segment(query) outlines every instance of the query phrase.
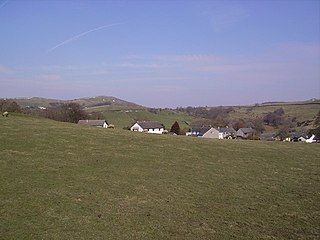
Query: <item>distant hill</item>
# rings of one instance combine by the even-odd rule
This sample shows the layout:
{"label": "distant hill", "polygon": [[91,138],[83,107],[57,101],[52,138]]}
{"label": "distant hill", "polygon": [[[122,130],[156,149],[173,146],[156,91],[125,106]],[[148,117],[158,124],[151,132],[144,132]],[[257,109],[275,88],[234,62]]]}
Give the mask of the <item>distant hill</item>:
{"label": "distant hill", "polygon": [[269,102],[264,102],[260,104],[256,104],[257,106],[261,105],[266,106],[266,105],[270,106],[285,105],[295,105],[312,104],[320,104],[320,99],[313,98],[305,101],[288,102],[281,102],[277,101],[273,102],[275,101]]}
{"label": "distant hill", "polygon": [[[37,109],[53,107],[63,103],[75,102],[81,105],[88,114],[100,114],[111,123],[118,128],[126,128],[131,125],[136,121],[158,121],[162,123],[169,129],[175,121],[178,121],[182,129],[188,129],[193,126],[201,124],[202,125],[209,124],[215,126],[223,126],[223,123],[214,123],[209,113],[219,108],[226,109],[231,109],[226,116],[223,117],[229,126],[238,121],[250,122],[262,119],[269,113],[281,108],[285,111],[284,118],[292,122],[291,130],[304,132],[313,127],[313,122],[317,114],[320,110],[320,99],[312,99],[304,101],[288,102],[267,102],[244,106],[203,107],[192,108],[164,109],[155,109],[146,107],[111,96],[98,96],[68,100],[49,99],[36,97],[30,98],[19,98],[11,99],[18,103],[23,108]],[[276,132],[279,130],[271,126],[264,125],[267,132]]]}
{"label": "distant hill", "polygon": [[29,108],[52,107],[58,104],[73,102],[77,103],[84,107],[85,108],[91,108],[103,106],[114,106],[121,107],[121,106],[133,108],[143,108],[143,106],[117,98],[110,96],[98,96],[94,97],[89,97],[69,100],[65,100],[51,99],[35,97],[29,98],[17,98],[11,99],[17,102],[22,108]]}

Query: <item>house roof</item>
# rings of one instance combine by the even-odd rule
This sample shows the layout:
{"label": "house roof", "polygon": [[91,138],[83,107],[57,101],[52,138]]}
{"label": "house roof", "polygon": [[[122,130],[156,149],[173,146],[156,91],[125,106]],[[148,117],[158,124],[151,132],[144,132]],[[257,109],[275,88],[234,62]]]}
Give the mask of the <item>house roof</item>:
{"label": "house roof", "polygon": [[216,128],[219,132],[226,133],[235,133],[236,132],[234,128],[222,128],[218,127],[220,128]]}
{"label": "house roof", "polygon": [[79,119],[78,124],[82,125],[97,126],[103,126],[105,122],[106,123],[108,124],[106,120],[80,120]]}
{"label": "house roof", "polygon": [[241,128],[237,131],[242,131],[244,134],[251,133],[255,132],[255,130],[251,128]]}
{"label": "house roof", "polygon": [[192,133],[197,132],[195,133],[200,133],[198,135],[202,136],[203,135],[211,129],[213,127],[200,127],[198,128],[192,128]]}
{"label": "house roof", "polygon": [[270,141],[275,139],[276,135],[275,133],[263,133],[265,134],[261,134],[260,137],[261,140],[269,140]]}
{"label": "house roof", "polygon": [[136,122],[141,128],[146,129],[162,128],[164,128],[163,124],[160,123],[156,121],[142,121],[140,122]]}
{"label": "house roof", "polygon": [[293,138],[301,138],[299,137],[307,138],[307,134],[306,133],[302,133],[294,132],[290,134],[290,137]]}

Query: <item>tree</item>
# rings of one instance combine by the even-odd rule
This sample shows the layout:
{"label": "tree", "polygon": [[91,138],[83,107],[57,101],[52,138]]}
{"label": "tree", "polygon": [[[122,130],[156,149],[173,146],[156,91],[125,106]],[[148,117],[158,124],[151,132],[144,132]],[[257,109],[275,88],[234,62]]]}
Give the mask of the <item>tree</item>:
{"label": "tree", "polygon": [[286,127],[281,127],[278,131],[276,135],[281,139],[279,140],[284,140],[288,137],[290,136],[289,131],[290,130]]}
{"label": "tree", "polygon": [[277,109],[273,112],[269,112],[263,119],[265,123],[272,126],[277,127],[283,123],[283,119],[284,111],[282,108],[278,108],[280,109]]}
{"label": "tree", "polygon": [[181,131],[180,128],[180,127],[177,121],[175,121],[171,128],[170,132],[177,133],[175,134],[179,135]]}
{"label": "tree", "polygon": [[83,119],[88,118],[87,113],[83,110],[82,110],[81,106],[77,103],[69,103],[64,105],[63,106],[62,110],[64,113],[64,119],[63,121],[76,123],[81,119]]}
{"label": "tree", "polygon": [[314,126],[317,127],[313,129],[309,129],[308,131],[309,135],[310,135],[314,134],[316,138],[316,139],[320,139],[320,111],[319,111],[316,118],[314,122]]}
{"label": "tree", "polygon": [[320,127],[320,110],[317,115],[315,120],[314,121],[314,126],[319,127]]}
{"label": "tree", "polygon": [[276,114],[280,116],[284,115],[285,112],[284,112],[283,108],[278,108],[280,109],[277,109],[273,112]]}
{"label": "tree", "polygon": [[239,119],[231,123],[231,125],[235,130],[239,130],[238,129],[246,127],[245,121],[243,119]]}
{"label": "tree", "polygon": [[0,111],[3,112],[7,111],[10,112],[20,112],[21,110],[20,106],[17,103],[17,102],[10,100],[0,99]]}
{"label": "tree", "polygon": [[46,109],[45,111],[41,111],[39,114],[45,117],[58,121],[69,122],[76,123],[81,119],[88,119],[88,114],[83,110],[79,104],[75,103],[66,103],[68,104],[63,104],[59,106],[51,108]]}
{"label": "tree", "polygon": [[259,133],[261,133],[265,131],[265,126],[264,128],[263,120],[259,118],[255,118],[257,119],[253,119],[252,122],[254,126],[252,127]]}
{"label": "tree", "polygon": [[314,134],[316,139],[318,139],[319,141],[320,137],[320,126],[318,127],[317,128],[308,130],[308,134],[310,135]]}

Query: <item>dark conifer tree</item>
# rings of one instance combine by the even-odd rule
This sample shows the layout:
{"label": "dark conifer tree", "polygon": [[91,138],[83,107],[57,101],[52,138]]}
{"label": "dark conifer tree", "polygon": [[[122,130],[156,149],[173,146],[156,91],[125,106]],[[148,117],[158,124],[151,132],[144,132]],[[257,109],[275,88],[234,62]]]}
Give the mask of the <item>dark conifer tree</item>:
{"label": "dark conifer tree", "polygon": [[180,133],[180,127],[177,121],[175,121],[171,128],[170,132],[176,133],[178,136]]}

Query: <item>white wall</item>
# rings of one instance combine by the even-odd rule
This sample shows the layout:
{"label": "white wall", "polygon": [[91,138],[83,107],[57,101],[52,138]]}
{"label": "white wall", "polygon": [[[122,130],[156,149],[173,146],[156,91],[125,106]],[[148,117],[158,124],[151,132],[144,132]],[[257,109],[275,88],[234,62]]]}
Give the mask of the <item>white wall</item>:
{"label": "white wall", "polygon": [[143,131],[143,130],[138,123],[136,123],[129,129],[132,131],[144,132]]}
{"label": "white wall", "polygon": [[148,133],[151,133],[162,134],[164,130],[163,128],[158,129],[160,128],[157,128],[153,129],[148,129]]}
{"label": "white wall", "polygon": [[164,128],[146,129],[145,130],[137,123],[135,123],[130,129],[131,131],[146,132],[151,133],[162,134],[164,130]]}

